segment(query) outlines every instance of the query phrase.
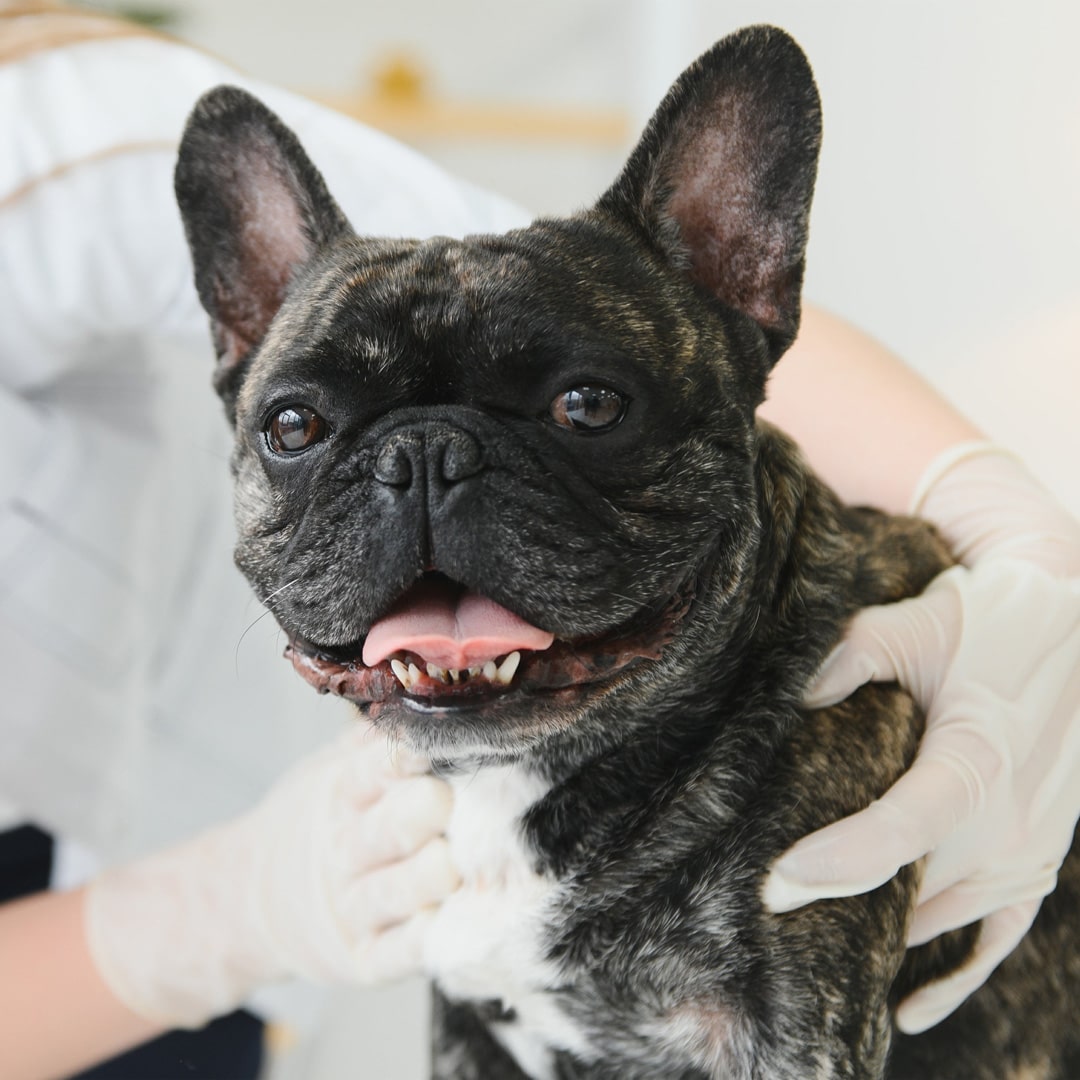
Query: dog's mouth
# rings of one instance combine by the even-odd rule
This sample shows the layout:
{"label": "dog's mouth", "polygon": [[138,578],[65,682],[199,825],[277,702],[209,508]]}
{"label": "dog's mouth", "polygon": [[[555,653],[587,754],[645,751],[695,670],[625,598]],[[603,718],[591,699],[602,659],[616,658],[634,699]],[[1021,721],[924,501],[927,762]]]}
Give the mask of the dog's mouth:
{"label": "dog's mouth", "polygon": [[587,640],[563,641],[493,601],[438,574],[427,574],[402,595],[389,612],[373,624],[364,640],[343,648],[325,648],[293,634],[286,652],[298,672],[320,692],[342,696],[377,713],[382,706],[396,699],[418,711],[455,711],[482,707],[514,693],[536,694],[562,692],[608,680],[643,660],[657,660],[690,606],[690,589],[684,590],[651,617],[635,620],[633,625]]}

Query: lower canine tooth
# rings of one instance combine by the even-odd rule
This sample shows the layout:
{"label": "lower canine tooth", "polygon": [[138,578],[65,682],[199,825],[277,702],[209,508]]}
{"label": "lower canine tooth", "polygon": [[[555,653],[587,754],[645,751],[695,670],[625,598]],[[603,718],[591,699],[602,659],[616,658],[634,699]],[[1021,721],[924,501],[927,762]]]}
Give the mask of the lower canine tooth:
{"label": "lower canine tooth", "polygon": [[483,666],[482,673],[488,680],[495,680],[497,673],[497,667],[494,661],[489,660]]}
{"label": "lower canine tooth", "polygon": [[496,681],[507,685],[511,682],[520,662],[521,657],[520,652],[516,651],[508,655],[498,669],[495,677]]}

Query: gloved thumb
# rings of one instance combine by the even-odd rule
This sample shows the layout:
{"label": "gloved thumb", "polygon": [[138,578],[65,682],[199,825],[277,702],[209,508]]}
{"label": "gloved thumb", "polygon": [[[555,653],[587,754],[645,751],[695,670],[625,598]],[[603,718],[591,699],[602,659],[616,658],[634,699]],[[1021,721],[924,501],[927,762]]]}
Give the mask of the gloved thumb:
{"label": "gloved thumb", "polygon": [[952,655],[959,626],[959,601],[953,583],[953,575],[965,573],[961,567],[943,573],[923,595],[891,604],[866,608],[853,616],[843,640],[827,657],[804,696],[803,703],[806,708],[821,708],[844,699],[860,686],[870,681],[899,681],[924,708],[936,693],[937,685],[929,685],[928,678],[940,679],[941,663],[923,663],[925,656],[942,657]]}

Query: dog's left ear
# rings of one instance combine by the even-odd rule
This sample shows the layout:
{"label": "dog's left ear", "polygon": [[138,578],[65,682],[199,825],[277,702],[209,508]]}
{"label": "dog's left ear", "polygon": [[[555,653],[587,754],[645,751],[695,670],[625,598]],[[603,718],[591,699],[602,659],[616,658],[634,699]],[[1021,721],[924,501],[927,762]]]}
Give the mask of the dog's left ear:
{"label": "dog's left ear", "polygon": [[305,153],[295,135],[255,97],[235,87],[221,86],[205,94],[196,105],[181,140],[175,176],[175,190],[193,259],[197,292],[211,320],[218,357],[215,385],[230,411],[248,357],[264,336],[297,273],[323,247],[353,231],[328,192],[322,177]]}
{"label": "dog's left ear", "polygon": [[661,104],[617,181],[597,206],[630,222],[673,263],[725,304],[750,316],[765,333],[771,362],[775,362],[794,339],[798,329],[808,221],[821,137],[820,101],[807,60],[797,44],[781,30],[762,26],[744,29],[720,41],[682,75]]}

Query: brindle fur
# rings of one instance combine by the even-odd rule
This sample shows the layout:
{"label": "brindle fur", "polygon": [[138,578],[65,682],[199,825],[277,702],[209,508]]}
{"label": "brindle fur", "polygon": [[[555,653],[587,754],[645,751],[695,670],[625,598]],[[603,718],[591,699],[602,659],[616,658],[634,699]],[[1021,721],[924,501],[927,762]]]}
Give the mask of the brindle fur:
{"label": "brindle fur", "polygon": [[[539,872],[559,886],[544,942],[560,978],[552,993],[587,1034],[588,1056],[556,1052],[553,1072],[563,1080],[876,1078],[958,1080],[1076,1076],[1080,972],[1074,930],[1080,887],[1075,850],[1027,940],[956,1016],[916,1039],[897,1036],[890,1013],[901,996],[956,967],[972,950],[977,926],[904,953],[920,870],[913,865],[867,896],[823,902],[780,916],[765,913],[759,895],[768,866],[800,836],[869,804],[911,765],[923,718],[896,685],[867,685],[842,704],[809,713],[799,705],[807,684],[857,608],[917,594],[950,559],[927,525],[841,505],[782,434],[753,420],[769,369],[794,337],[820,124],[816,92],[804,59],[785,34],[757,27],[722,42],[679,79],[613,188],[589,211],[498,237],[379,242],[354,235],[293,136],[247,94],[222,88],[197,106],[181,148],[176,187],[219,354],[217,384],[236,427],[238,562],[286,630],[332,650],[347,648],[430,565],[571,642],[653,625],[673,596],[692,594],[692,606],[660,653],[565,701],[521,693],[477,717],[444,716],[435,724],[391,704],[371,714],[401,737],[457,764],[513,760],[551,784],[521,823]],[[519,1080],[524,1075],[495,1037],[517,1018],[499,1003],[436,998],[434,1075],[440,1080]],[[554,391],[582,376],[629,388],[636,403],[618,429],[579,439],[536,419]],[[329,418],[335,435],[295,460],[274,459],[262,433],[272,408],[301,399]],[[438,490],[423,496],[378,478],[389,447]],[[482,454],[482,468],[452,486],[437,454]]]}

